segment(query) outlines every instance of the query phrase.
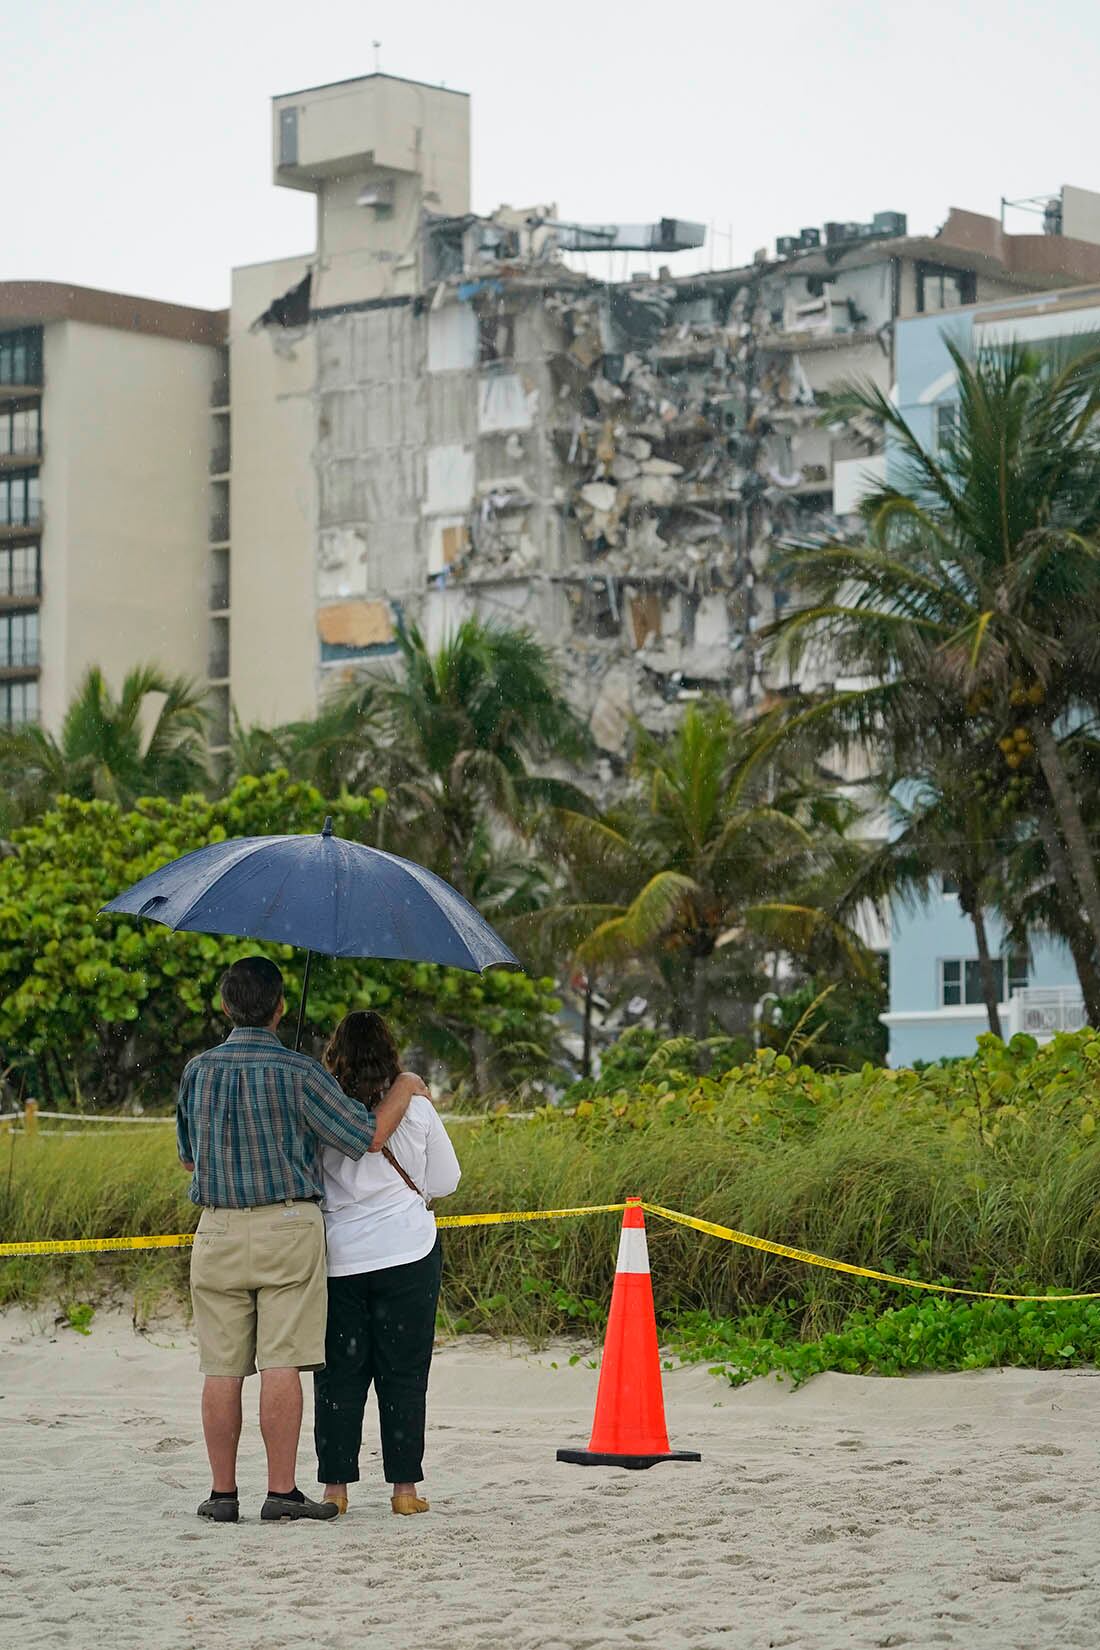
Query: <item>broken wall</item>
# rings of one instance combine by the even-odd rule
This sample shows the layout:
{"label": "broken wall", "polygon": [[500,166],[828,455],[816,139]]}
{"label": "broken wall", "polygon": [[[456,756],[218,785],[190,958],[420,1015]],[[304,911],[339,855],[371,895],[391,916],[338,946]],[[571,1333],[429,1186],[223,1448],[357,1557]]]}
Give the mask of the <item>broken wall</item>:
{"label": "broken wall", "polygon": [[[763,267],[682,281],[644,279],[613,286],[514,252],[513,234],[478,236],[475,267],[457,269],[413,302],[363,306],[356,314],[318,318],[318,598],[324,603],[377,602],[422,624],[433,645],[471,612],[528,626],[563,655],[566,687],[605,753],[623,756],[634,717],[655,730],[674,726],[684,700],[715,691],[749,713],[792,684],[762,670],[761,633],[785,604],[768,571],[776,540],[833,536],[841,527],[831,513],[833,463],[872,451],[875,433],[822,428],[820,394],[839,377],[855,373],[889,384],[889,342],[878,335],[891,301],[889,263],[849,271],[815,289],[842,297],[848,333],[807,324],[812,282]],[[372,636],[383,620],[364,613],[346,634]],[[468,249],[472,231],[461,223],[450,238]]]}
{"label": "broken wall", "polygon": [[[390,616],[401,607],[405,593],[422,589],[426,570],[420,535],[420,503],[424,494],[428,411],[424,366],[426,335],[412,303],[374,307],[317,321],[317,442],[315,451],[318,505],[316,582],[321,665],[343,662],[392,642]],[[361,622],[345,624],[340,638],[326,630],[325,608],[335,602],[348,614],[353,603],[362,604]]]}

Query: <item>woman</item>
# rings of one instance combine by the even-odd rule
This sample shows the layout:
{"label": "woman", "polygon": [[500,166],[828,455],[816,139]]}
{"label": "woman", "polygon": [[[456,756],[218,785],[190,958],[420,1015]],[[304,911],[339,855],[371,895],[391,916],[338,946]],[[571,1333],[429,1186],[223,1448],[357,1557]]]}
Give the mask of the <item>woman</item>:
{"label": "woman", "polygon": [[[329,1302],[325,1368],[315,1375],[315,1439],[324,1498],[347,1512],[349,1483],[357,1482],[365,1402],[372,1380],[376,1386],[385,1476],[392,1485],[391,1509],[398,1515],[428,1512],[430,1503],[416,1493],[422,1474],[426,1396],[441,1272],[441,1249],[430,1200],[454,1192],[461,1173],[451,1142],[430,1101],[418,1095],[384,1148],[353,1161],[330,1147],[323,1152]],[[346,1094],[371,1108],[401,1069],[397,1048],[384,1021],[374,1012],[355,1012],[345,1016],[326,1049],[324,1063]]]}

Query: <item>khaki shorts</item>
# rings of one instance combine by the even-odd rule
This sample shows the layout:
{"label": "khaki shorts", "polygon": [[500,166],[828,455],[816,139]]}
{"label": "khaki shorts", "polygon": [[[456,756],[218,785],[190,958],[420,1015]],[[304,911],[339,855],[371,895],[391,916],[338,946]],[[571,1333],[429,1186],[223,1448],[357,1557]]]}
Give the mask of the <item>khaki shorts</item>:
{"label": "khaki shorts", "polygon": [[249,1209],[203,1208],[191,1258],[191,1296],[203,1375],[241,1378],[267,1368],[293,1367],[310,1371],[324,1366],[327,1307],[326,1251],[323,1215],[317,1202],[287,1202]]}

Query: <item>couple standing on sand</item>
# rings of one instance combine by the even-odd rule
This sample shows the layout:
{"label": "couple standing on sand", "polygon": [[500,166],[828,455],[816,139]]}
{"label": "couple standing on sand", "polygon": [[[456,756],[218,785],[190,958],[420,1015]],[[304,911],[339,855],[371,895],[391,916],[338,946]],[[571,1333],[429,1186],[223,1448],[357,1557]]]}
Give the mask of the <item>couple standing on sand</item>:
{"label": "couple standing on sand", "polygon": [[[239,1516],[236,1464],[245,1377],[260,1372],[260,1427],[267,1455],[268,1491],[260,1518],[328,1520],[347,1510],[347,1485],[357,1480],[365,1401],[373,1380],[378,1400],[385,1476],[393,1486],[392,1511],[402,1515],[429,1510],[416,1491],[422,1475],[426,1394],[441,1273],[440,1244],[430,1200],[453,1191],[461,1178],[457,1158],[420,1078],[401,1072],[396,1048],[384,1022],[373,1012],[346,1015],[325,1051],[324,1064],[286,1048],[275,1034],[285,1009],[283,976],[270,960],[251,956],[229,967],[220,982],[223,1008],[233,1027],[225,1043],[190,1060],[182,1075],[177,1112],[178,1155],[192,1175],[190,1198],[202,1208],[191,1261],[192,1302],[203,1376],[202,1421],[212,1476],[212,1494],[197,1508],[200,1517],[235,1523]],[[315,1371],[315,1435],[323,1500],[308,1500],[295,1485],[302,1415],[301,1371]]]}

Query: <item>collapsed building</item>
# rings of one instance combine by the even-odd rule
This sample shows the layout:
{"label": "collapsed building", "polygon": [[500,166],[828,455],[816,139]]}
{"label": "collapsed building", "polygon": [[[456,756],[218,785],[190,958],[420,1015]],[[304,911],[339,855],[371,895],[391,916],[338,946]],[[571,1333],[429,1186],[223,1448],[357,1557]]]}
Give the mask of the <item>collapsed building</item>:
{"label": "collapsed building", "polygon": [[[226,482],[224,537],[212,546],[219,590],[233,592],[213,618],[227,671],[218,686],[247,722],[308,714],[334,677],[387,667],[399,623],[417,624],[434,643],[470,612],[527,626],[559,651],[569,692],[610,761],[624,755],[632,718],[657,731],[673,724],[683,700],[711,691],[753,710],[791,686],[767,666],[759,637],[786,599],[769,570],[776,542],[827,540],[845,529],[867,484],[884,473],[879,430],[823,423],[822,396],[837,381],[858,376],[890,393],[896,321],[975,302],[1100,278],[1100,200],[1083,190],[1062,191],[1056,233],[1008,236],[998,221],[953,209],[937,235],[910,236],[902,213],[799,231],[742,268],[677,276],[674,259],[703,241],[702,227],[665,218],[648,225],[562,223],[553,205],[477,216],[469,210],[469,103],[461,94],[375,75],[274,100],[275,181],[317,195],[317,247],[305,257],[235,272],[228,378],[233,460]],[[651,270],[614,283],[591,274],[592,255],[617,249],[647,253]],[[270,646],[255,639],[277,623],[281,668],[272,679]],[[294,570],[277,589],[265,575],[293,552]]]}

